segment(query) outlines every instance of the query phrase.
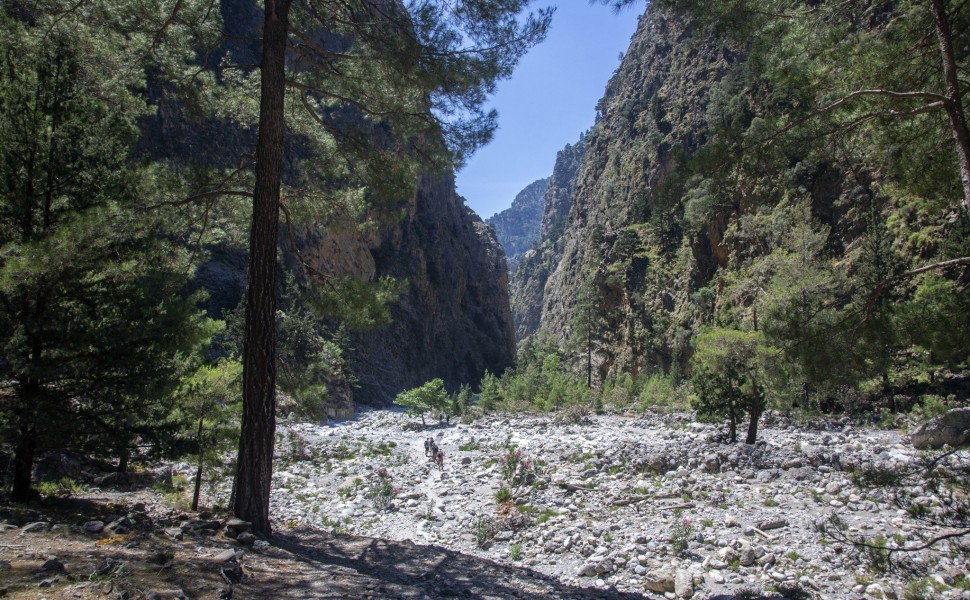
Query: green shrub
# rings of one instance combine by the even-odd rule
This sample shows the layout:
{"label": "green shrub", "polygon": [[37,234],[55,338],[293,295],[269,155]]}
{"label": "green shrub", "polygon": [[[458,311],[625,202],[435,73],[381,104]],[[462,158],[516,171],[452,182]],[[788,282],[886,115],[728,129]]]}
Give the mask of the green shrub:
{"label": "green shrub", "polygon": [[688,519],[684,519],[675,525],[671,533],[670,540],[670,549],[672,554],[677,555],[682,555],[687,551],[689,543],[693,537],[694,529],[692,525]]}
{"label": "green shrub", "polygon": [[395,399],[394,404],[405,407],[407,414],[420,416],[424,425],[425,422],[425,412],[435,413],[447,410],[450,404],[448,395],[441,379],[434,379],[418,387],[399,393]]}

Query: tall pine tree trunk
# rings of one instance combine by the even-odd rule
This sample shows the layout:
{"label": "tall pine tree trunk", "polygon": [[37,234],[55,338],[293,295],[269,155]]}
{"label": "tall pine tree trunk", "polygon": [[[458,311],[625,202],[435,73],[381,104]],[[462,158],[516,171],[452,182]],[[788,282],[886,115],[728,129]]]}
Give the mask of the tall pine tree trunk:
{"label": "tall pine tree trunk", "polygon": [[201,484],[203,475],[204,461],[204,452],[202,436],[204,425],[204,416],[200,417],[197,436],[197,442],[199,445],[199,451],[197,472],[195,477],[193,498],[191,508],[194,511],[198,510],[199,500],[200,502]]}
{"label": "tall pine tree trunk", "polygon": [[764,411],[765,403],[758,381],[755,375],[751,373],[750,380],[752,391],[752,395],[749,401],[749,421],[745,444],[756,444],[759,420]]}
{"label": "tall pine tree trunk", "polygon": [[255,533],[267,536],[272,534],[269,516],[269,508],[275,429],[275,379],[276,375],[275,326],[276,258],[277,254],[284,127],[285,61],[290,0],[265,0],[262,44],[260,115],[256,154],[257,159],[249,253],[249,275],[245,324],[243,384],[243,415],[236,478],[234,484],[233,511],[237,517],[250,522]]}
{"label": "tall pine tree trunk", "polygon": [[39,494],[31,487],[32,469],[36,447],[36,433],[33,428],[23,427],[15,450],[14,460],[13,483],[11,498],[12,502],[26,502],[36,499]]}
{"label": "tall pine tree trunk", "polygon": [[964,110],[958,70],[953,46],[952,31],[947,13],[945,0],[932,0],[931,4],[934,16],[936,32],[940,49],[944,78],[946,85],[946,96],[945,109],[950,122],[951,132],[954,139],[963,188],[964,196],[962,204],[966,214],[970,216],[970,134]]}

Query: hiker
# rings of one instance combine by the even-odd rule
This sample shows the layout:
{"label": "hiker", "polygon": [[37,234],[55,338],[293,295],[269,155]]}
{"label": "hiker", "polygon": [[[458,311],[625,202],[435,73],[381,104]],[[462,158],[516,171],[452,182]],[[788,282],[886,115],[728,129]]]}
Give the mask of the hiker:
{"label": "hiker", "polygon": [[432,455],[430,453],[431,449],[431,444],[433,443],[431,437],[429,437],[424,440],[424,452],[426,457],[428,457]]}
{"label": "hiker", "polygon": [[432,461],[436,460],[436,455],[439,450],[433,438],[429,438],[430,446],[430,452],[429,456]]}
{"label": "hiker", "polygon": [[435,455],[435,462],[439,469],[439,470],[443,470],[444,458],[444,454],[442,450],[438,449]]}

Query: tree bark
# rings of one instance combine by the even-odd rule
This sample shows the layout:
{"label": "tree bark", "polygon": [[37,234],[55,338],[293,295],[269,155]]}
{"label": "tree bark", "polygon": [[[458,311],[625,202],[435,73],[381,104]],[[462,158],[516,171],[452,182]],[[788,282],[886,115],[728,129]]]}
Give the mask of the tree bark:
{"label": "tree bark", "polygon": [[236,516],[250,522],[255,533],[267,536],[272,534],[269,516],[269,506],[275,436],[275,416],[276,338],[275,317],[276,269],[284,131],[285,61],[290,0],[265,0],[262,45],[260,115],[256,154],[257,159],[249,253],[249,274],[245,323],[243,381],[243,412],[237,471],[234,486],[233,510]]}
{"label": "tree bark", "polygon": [[125,473],[128,471],[130,456],[130,448],[126,445],[119,449],[119,463],[117,468],[117,472],[121,473]]}
{"label": "tree bark", "polygon": [[199,446],[198,466],[195,478],[193,498],[191,508],[194,511],[198,510],[203,472],[203,465],[204,451],[202,438],[204,423],[204,417],[200,417],[197,438],[197,442]]}
{"label": "tree bark", "polygon": [[931,4],[934,16],[936,31],[940,48],[944,79],[946,84],[946,99],[944,106],[949,119],[959,165],[964,195],[962,205],[965,213],[970,216],[970,135],[962,102],[962,96],[959,79],[959,73],[952,44],[952,33],[947,14],[945,0],[932,0]]}
{"label": "tree bark", "polygon": [[31,428],[23,427],[21,431],[19,440],[15,450],[14,461],[13,484],[11,498],[12,502],[28,502],[37,498],[38,494],[31,486],[32,468],[36,446],[36,432]]}
{"label": "tree bark", "polygon": [[765,402],[756,376],[752,373],[750,376],[750,382],[752,389],[752,395],[749,404],[749,413],[750,417],[746,437],[746,444],[754,444],[757,438],[758,426],[761,414],[764,412]]}
{"label": "tree bark", "polygon": [[746,437],[746,444],[752,444],[756,443],[758,428],[758,423],[760,419],[761,411],[759,410],[755,410],[751,412]]}

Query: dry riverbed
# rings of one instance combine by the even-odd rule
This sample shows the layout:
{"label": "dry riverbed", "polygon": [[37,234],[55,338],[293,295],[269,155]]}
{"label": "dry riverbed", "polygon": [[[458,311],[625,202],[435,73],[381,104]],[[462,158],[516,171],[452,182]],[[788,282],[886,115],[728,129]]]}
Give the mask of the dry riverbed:
{"label": "dry riverbed", "polygon": [[[471,423],[421,426],[420,420],[392,411],[369,411],[351,420],[323,425],[296,424],[282,428],[281,463],[274,482],[273,513],[280,522],[422,544],[435,544],[511,565],[525,565],[569,585],[682,597],[705,597],[754,590],[798,590],[824,598],[902,597],[923,585],[928,598],[970,598],[963,577],[969,565],[947,546],[918,558],[924,576],[874,571],[849,548],[820,534],[819,526],[835,513],[854,534],[916,544],[926,532],[882,490],[859,490],[850,480],[850,471],[869,465],[907,465],[919,455],[901,432],[854,427],[846,421],[809,426],[778,420],[763,427],[756,446],[720,443],[721,428],[690,422],[688,415],[630,417],[597,415],[584,425],[556,424],[551,418],[521,416],[487,417]],[[504,459],[513,446],[538,465],[535,483],[511,489],[517,507],[497,502]],[[423,440],[431,434],[447,455],[441,472],[424,457]],[[385,508],[378,489],[389,480],[397,494]]]}

